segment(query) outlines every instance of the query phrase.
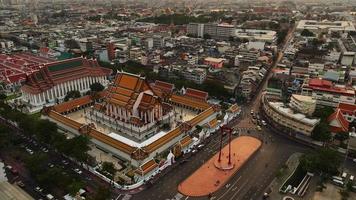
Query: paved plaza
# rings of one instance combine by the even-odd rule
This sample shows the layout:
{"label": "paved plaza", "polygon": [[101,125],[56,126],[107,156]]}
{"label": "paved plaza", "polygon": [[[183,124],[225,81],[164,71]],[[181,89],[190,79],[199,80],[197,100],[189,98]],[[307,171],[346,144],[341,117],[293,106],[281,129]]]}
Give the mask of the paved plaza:
{"label": "paved plaza", "polygon": [[[244,164],[260,147],[262,145],[261,141],[253,137],[247,136],[242,136],[235,139],[231,142],[231,155],[232,163],[234,163],[234,167],[229,170],[223,170],[216,168],[215,163],[219,156],[219,152],[214,155],[210,160],[205,163],[196,171],[189,177],[181,183],[178,187],[179,192],[187,196],[206,196],[216,191],[224,185]],[[229,152],[229,147],[227,144],[222,151],[222,160],[227,160],[228,150]]]}

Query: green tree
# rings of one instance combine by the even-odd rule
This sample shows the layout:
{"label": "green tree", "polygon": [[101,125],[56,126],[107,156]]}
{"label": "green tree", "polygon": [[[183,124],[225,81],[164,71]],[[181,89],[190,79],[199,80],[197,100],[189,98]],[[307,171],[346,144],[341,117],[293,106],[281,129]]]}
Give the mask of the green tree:
{"label": "green tree", "polygon": [[278,45],[282,44],[285,40],[286,37],[288,33],[288,30],[287,29],[283,29],[277,32],[277,43]]}
{"label": "green tree", "polygon": [[9,145],[9,137],[10,129],[8,127],[1,124],[0,125],[0,149]]}
{"label": "green tree", "polygon": [[211,35],[207,34],[204,34],[203,37],[205,39],[211,39]]}
{"label": "green tree", "polygon": [[81,96],[80,92],[76,90],[71,90],[73,91],[69,91],[66,95],[64,99],[64,101],[66,101],[77,98],[81,97]]}
{"label": "green tree", "polygon": [[67,186],[68,193],[72,196],[75,196],[79,190],[85,186],[85,184],[81,181],[74,180],[74,181]]}
{"label": "green tree", "polygon": [[104,86],[100,83],[98,82],[96,82],[90,85],[90,90],[93,92],[99,92],[104,90]]}
{"label": "green tree", "polygon": [[[89,143],[89,139],[87,136],[81,135],[79,136],[77,136],[68,140],[67,145],[68,145],[67,147],[71,148],[70,152],[67,152],[67,153],[81,163],[86,161],[88,157],[88,151],[90,150]],[[76,148],[73,148],[74,147]]]}
{"label": "green tree", "polygon": [[307,29],[305,29],[301,32],[301,36],[307,37],[311,37],[315,36],[315,34]]}
{"label": "green tree", "polygon": [[49,159],[47,154],[41,153],[37,153],[32,155],[25,160],[25,164],[27,168],[31,173],[32,174],[34,175],[43,173],[47,168],[46,164],[48,163]]}
{"label": "green tree", "polygon": [[7,97],[4,93],[0,93],[0,101],[5,101]]}
{"label": "green tree", "polygon": [[307,171],[319,174],[333,175],[337,173],[341,162],[340,158],[337,152],[334,150],[327,148],[322,148],[315,152],[308,153],[303,155],[300,159],[300,163],[302,168]]}
{"label": "green tree", "polygon": [[101,167],[103,171],[109,173],[112,177],[113,178],[116,173],[117,169],[115,168],[114,164],[110,162],[105,161],[102,163],[102,167]]}
{"label": "green tree", "polygon": [[37,121],[36,126],[36,130],[35,134],[38,140],[41,142],[52,145],[55,142],[53,138],[54,138],[57,133],[58,128],[56,123],[52,122],[48,120],[41,119]]}
{"label": "green tree", "polygon": [[329,116],[333,113],[334,113],[334,109],[331,107],[321,107],[323,108],[319,108],[314,111],[313,116],[319,118],[321,118],[322,121],[326,121]]}
{"label": "green tree", "polygon": [[330,131],[330,127],[328,123],[324,121],[321,121],[314,129],[312,132],[312,133],[311,137],[315,140],[323,142],[327,142],[331,140],[332,138],[331,132]]}

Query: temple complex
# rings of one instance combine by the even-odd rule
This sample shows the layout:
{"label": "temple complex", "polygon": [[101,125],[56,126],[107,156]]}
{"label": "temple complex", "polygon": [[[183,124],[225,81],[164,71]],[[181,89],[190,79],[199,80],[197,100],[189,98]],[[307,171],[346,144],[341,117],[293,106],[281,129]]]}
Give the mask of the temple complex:
{"label": "temple complex", "polygon": [[171,124],[174,118],[174,114],[170,105],[166,103],[162,102],[161,98],[158,96],[147,82],[144,77],[137,75],[122,72],[117,75],[112,85],[107,90],[103,103],[96,103],[90,111],[86,113],[88,118],[97,122],[105,123],[106,125],[111,127],[117,131],[120,131],[139,140],[139,141],[153,135],[157,132],[157,123],[166,124]]}
{"label": "temple complex", "polygon": [[[135,170],[135,180],[139,182],[149,179],[156,174],[165,166],[172,162],[172,157],[179,156],[192,147],[199,138],[216,131],[219,124],[217,116],[220,112],[220,106],[210,104],[206,101],[208,93],[188,88],[184,94],[176,93],[173,84],[160,81],[150,83],[142,76],[125,72],[118,72],[115,78],[105,91],[101,92],[98,99],[94,99],[90,96],[85,96],[42,109],[42,117],[57,123],[60,129],[69,134],[78,135],[88,135],[95,146],[130,165]],[[203,130],[198,130],[197,127],[203,127]],[[231,115],[236,115],[235,110]]]}

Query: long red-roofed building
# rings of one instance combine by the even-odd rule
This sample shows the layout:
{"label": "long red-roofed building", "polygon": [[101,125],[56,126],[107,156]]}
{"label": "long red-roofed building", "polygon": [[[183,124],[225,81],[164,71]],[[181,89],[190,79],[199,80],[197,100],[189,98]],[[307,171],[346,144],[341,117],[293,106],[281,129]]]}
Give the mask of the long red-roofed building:
{"label": "long red-roofed building", "polygon": [[26,75],[38,71],[40,65],[55,61],[52,59],[35,55],[31,53],[24,53],[17,53],[10,55],[4,54],[0,54],[0,82],[3,82],[5,84],[5,88],[2,89],[8,93],[15,92],[16,88],[22,85],[20,84],[26,80]]}
{"label": "long red-roofed building", "polygon": [[203,91],[198,90],[190,88],[187,88],[185,93],[184,95],[190,98],[201,101],[207,101],[208,97],[208,93]]}
{"label": "long red-roofed building", "polygon": [[355,104],[355,91],[353,88],[349,88],[346,86],[338,86],[334,85],[331,81],[319,79],[315,78],[305,82],[302,88],[302,95],[312,96],[317,100],[317,104],[319,105],[326,106],[337,107],[340,103]]}
{"label": "long red-roofed building", "polygon": [[22,94],[22,100],[29,105],[30,112],[35,112],[40,110],[45,105],[52,105],[63,100],[69,91],[74,91],[76,90],[83,94],[90,90],[90,85],[97,82],[102,84],[103,86],[107,86],[108,82],[107,78],[112,72],[111,70],[100,66],[96,60],[81,58],[74,58],[61,61],[52,62],[41,65],[37,71],[27,75],[25,84],[21,88]]}

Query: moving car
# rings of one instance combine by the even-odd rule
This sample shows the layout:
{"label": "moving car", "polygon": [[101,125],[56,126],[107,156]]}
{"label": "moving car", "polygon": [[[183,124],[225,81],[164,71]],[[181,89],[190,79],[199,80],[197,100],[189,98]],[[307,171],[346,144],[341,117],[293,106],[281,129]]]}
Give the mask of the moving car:
{"label": "moving car", "polygon": [[260,131],[262,130],[260,126],[257,126],[257,130]]}
{"label": "moving car", "polygon": [[79,169],[77,168],[73,170],[75,171],[75,172],[79,174],[82,174],[82,171]]}

